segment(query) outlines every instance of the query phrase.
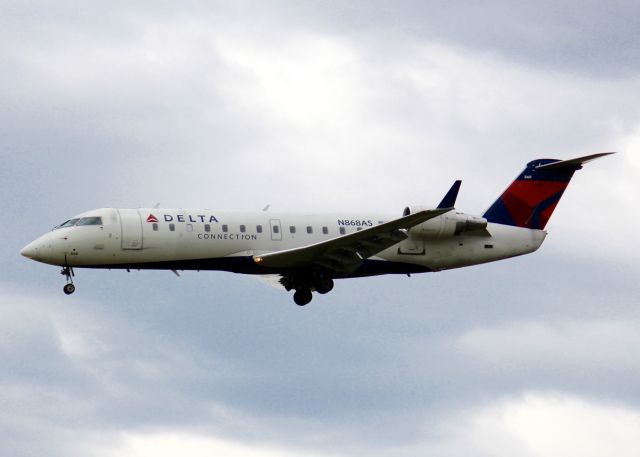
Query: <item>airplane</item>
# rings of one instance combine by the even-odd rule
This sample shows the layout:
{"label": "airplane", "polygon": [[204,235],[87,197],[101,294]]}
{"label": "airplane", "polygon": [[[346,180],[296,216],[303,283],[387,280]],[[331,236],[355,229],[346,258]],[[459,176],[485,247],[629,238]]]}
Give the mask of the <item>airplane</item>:
{"label": "airplane", "polygon": [[407,206],[399,218],[392,215],[331,214],[323,215],[228,212],[199,209],[119,208],[102,208],[78,214],[22,248],[21,254],[30,259],[62,267],[61,274],[66,277],[65,294],[75,292],[74,268],[171,270],[179,277],[179,270],[216,270],[255,275],[279,275],[279,284],[289,291],[294,290],[293,299],[297,305],[304,306],[312,300],[312,293],[326,294],[334,288],[334,280],[386,274],[407,274],[433,272],[491,262],[534,252],[540,247],[547,234],[545,227],[575,172],[588,162],[613,153],[605,152],[568,160],[540,159],[529,162],[524,169],[481,217],[457,211],[454,206],[462,181],[457,180],[436,207]]}

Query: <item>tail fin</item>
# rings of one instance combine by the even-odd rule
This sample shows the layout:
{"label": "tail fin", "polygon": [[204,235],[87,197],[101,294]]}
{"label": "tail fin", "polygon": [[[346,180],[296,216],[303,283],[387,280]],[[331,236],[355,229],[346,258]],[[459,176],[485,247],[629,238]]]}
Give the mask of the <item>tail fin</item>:
{"label": "tail fin", "polygon": [[584,163],[612,153],[608,152],[563,161],[552,159],[539,159],[528,163],[525,169],[483,215],[489,222],[540,230],[544,229],[575,171],[581,169]]}

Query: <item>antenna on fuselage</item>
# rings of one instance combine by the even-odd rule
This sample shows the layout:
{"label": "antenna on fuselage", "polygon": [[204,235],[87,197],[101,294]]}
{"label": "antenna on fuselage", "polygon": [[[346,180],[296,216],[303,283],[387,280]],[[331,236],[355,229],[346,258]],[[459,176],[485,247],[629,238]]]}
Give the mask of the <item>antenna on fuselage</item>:
{"label": "antenna on fuselage", "polygon": [[270,204],[268,204],[261,210],[264,212],[268,211],[270,207]]}

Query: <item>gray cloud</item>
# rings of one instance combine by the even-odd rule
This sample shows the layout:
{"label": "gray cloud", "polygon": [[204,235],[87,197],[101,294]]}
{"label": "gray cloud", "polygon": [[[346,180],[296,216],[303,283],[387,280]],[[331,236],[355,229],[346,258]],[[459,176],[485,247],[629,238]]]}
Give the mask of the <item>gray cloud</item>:
{"label": "gray cloud", "polygon": [[[306,450],[361,452],[375,446],[380,456],[397,445],[417,445],[430,437],[422,428],[429,423],[436,429],[446,423],[451,414],[494,397],[534,390],[564,390],[589,397],[637,404],[636,364],[620,353],[635,327],[633,321],[620,324],[606,320],[622,315],[638,317],[634,305],[601,292],[597,282],[589,288],[591,266],[586,265],[571,285],[561,273],[573,262],[556,260],[558,272],[549,271],[549,259],[520,259],[507,265],[412,278],[388,278],[340,283],[331,300],[320,300],[305,314],[293,312],[286,296],[249,279],[239,279],[230,284],[221,273],[191,273],[168,283],[158,274],[81,272],[81,292],[112,296],[107,301],[66,303],[62,297],[48,304],[40,294],[30,303],[15,303],[8,299],[3,309],[32,309],[3,332],[8,335],[23,332],[22,344],[9,344],[16,360],[31,360],[24,374],[10,368],[4,384],[22,383],[27,393],[41,390],[58,400],[36,408],[9,389],[8,415],[28,404],[32,418],[47,424],[56,420],[85,435],[95,430],[142,430],[155,427],[192,427],[245,442],[286,443]],[[546,267],[545,284],[533,284],[517,274],[517,265],[527,268],[529,277]],[[130,283],[122,292],[114,294],[113,286],[125,275]],[[583,292],[568,303],[566,298],[582,287]],[[333,436],[331,443],[322,442],[318,436]],[[580,350],[593,344],[600,352]],[[522,289],[536,290],[523,298]],[[405,425],[400,429],[394,426],[400,420]]]}
{"label": "gray cloud", "polygon": [[[109,450],[123,432],[178,430],[207,434],[257,446],[280,445],[302,453],[413,455],[426,448],[445,456],[466,440],[447,430],[469,412],[530,392],[561,392],[598,402],[616,402],[638,411],[637,364],[622,349],[636,343],[638,285],[634,228],[639,221],[628,210],[637,194],[638,81],[634,74],[636,46],[627,4],[580,5],[580,14],[571,14],[576,5],[521,7],[491,3],[483,8],[402,2],[390,7],[376,3],[214,4],[82,6],[58,3],[29,6],[8,3],[1,6],[0,180],[5,191],[2,253],[5,277],[0,292],[3,319],[0,328],[2,455],[85,455],[87,441]],[[61,297],[61,278],[54,269],[19,258],[19,248],[68,216],[93,207],[154,205],[257,209],[270,202],[280,210],[328,211],[333,209],[398,212],[408,203],[435,204],[454,178],[464,178],[460,209],[481,212],[528,160],[546,154],[562,157],[609,148],[612,143],[629,149],[581,170],[550,223],[551,234],[539,253],[511,261],[437,274],[340,281],[335,292],[303,310],[293,308],[288,295],[249,278],[220,273],[188,273],[179,279],[166,272],[80,271],[76,296]]]}
{"label": "gray cloud", "polygon": [[383,2],[312,2],[294,6],[295,14],[302,13],[307,20],[323,30],[360,36],[376,36],[383,41],[386,36],[405,37],[446,42],[483,52],[500,54],[511,60],[535,67],[542,67],[551,71],[565,71],[598,78],[612,78],[636,76],[639,49],[637,42],[637,7],[633,3],[618,1],[604,4],[596,1],[582,2],[542,2],[516,5],[509,1],[471,2],[457,2],[454,6],[449,2],[436,1],[424,2],[409,0],[390,4]]}

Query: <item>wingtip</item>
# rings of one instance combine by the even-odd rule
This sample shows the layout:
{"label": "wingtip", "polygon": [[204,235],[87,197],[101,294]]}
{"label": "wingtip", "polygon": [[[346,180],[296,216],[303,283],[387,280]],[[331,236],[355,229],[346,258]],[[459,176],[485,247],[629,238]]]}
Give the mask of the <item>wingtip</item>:
{"label": "wingtip", "polygon": [[461,185],[462,180],[456,180],[451,187],[436,209],[443,209],[448,208],[452,209],[455,205],[457,198]]}

